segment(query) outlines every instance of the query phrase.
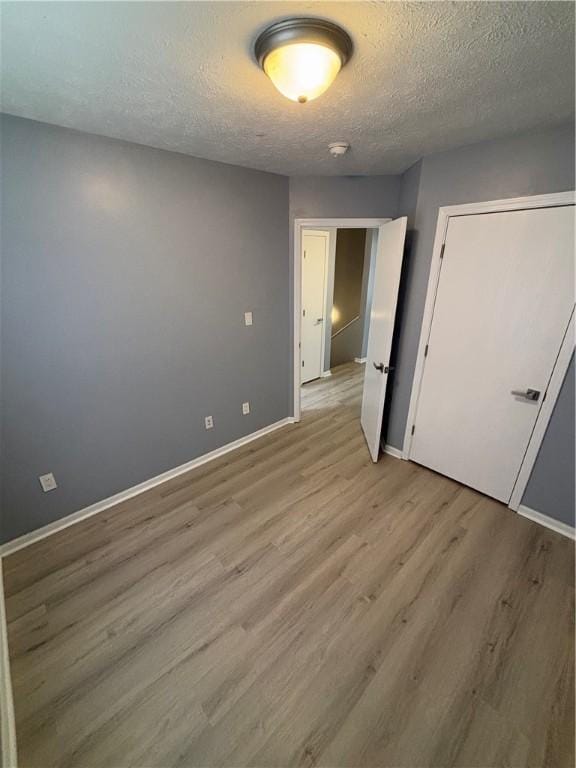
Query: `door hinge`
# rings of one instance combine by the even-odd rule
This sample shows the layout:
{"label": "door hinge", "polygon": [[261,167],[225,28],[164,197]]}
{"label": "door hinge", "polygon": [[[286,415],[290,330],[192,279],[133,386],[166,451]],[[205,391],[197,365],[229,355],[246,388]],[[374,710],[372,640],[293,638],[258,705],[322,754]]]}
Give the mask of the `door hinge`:
{"label": "door hinge", "polygon": [[303,256],[304,254],[304,260],[306,257],[306,251],[304,250]]}
{"label": "door hinge", "polygon": [[415,429],[415,425],[413,425],[411,430],[411,434],[414,435]]}
{"label": "door hinge", "polygon": [[441,249],[440,255],[440,259],[442,259],[444,256],[445,247],[445,243],[443,243]]}
{"label": "door hinge", "polygon": [[303,316],[307,315],[306,314],[306,310],[304,308],[303,310]]}
{"label": "door hinge", "polygon": [[302,359],[302,367],[304,367],[304,362]]}
{"label": "door hinge", "polygon": [[429,347],[429,346],[430,345],[426,344],[424,353],[424,357],[426,357],[428,353]]}
{"label": "door hinge", "polygon": [[542,401],[541,401],[543,404],[545,400],[547,395],[547,389],[544,393],[543,398],[542,396]]}

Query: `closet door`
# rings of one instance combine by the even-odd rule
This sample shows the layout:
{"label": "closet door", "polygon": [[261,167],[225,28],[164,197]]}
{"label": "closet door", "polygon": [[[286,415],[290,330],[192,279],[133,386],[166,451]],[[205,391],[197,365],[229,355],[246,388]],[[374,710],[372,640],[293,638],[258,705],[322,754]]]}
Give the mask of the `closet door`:
{"label": "closet door", "polygon": [[450,217],[417,410],[410,458],[501,501],[509,501],[574,305],[574,206]]}

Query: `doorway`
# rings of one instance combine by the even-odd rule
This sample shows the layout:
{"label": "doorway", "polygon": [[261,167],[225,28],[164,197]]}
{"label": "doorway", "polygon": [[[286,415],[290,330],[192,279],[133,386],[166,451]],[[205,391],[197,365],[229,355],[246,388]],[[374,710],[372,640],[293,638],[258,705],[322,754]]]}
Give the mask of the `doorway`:
{"label": "doorway", "polygon": [[366,357],[375,261],[375,247],[377,243],[377,229],[331,227],[323,230],[305,228],[302,234],[301,384],[330,375],[333,369],[346,363],[363,363]]}
{"label": "doorway", "polygon": [[389,369],[389,361],[406,227],[406,218],[395,221],[376,219],[347,219],[295,220],[294,319],[294,417],[300,421],[302,401],[305,407],[335,407],[345,404],[357,409],[357,418],[362,427],[371,456],[375,462],[379,455],[383,408]]}

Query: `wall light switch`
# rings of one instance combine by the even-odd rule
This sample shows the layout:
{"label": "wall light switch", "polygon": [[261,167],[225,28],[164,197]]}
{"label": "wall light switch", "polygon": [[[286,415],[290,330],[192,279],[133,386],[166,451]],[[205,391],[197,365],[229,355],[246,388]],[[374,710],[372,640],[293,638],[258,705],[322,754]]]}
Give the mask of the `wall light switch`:
{"label": "wall light switch", "polygon": [[205,418],[205,429],[207,430],[212,429],[214,425],[213,422],[213,418],[212,416],[208,416],[206,417]]}
{"label": "wall light switch", "polygon": [[40,484],[44,492],[48,492],[57,488],[57,484],[54,476],[52,473],[48,473],[39,477]]}
{"label": "wall light switch", "polygon": [[243,415],[248,415],[250,412],[250,403],[248,402],[244,402],[242,405],[242,411]]}
{"label": "wall light switch", "polygon": [[245,323],[246,326],[252,326],[253,324],[253,316],[251,311],[244,313]]}

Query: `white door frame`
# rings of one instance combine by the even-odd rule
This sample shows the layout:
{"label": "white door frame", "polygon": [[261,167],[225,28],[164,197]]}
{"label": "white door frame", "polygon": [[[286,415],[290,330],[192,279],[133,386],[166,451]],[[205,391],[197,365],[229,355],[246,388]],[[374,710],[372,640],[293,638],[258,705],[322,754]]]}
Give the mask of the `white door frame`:
{"label": "white door frame", "polygon": [[366,229],[377,228],[393,219],[390,218],[295,218],[294,223],[294,243],[293,262],[294,268],[293,291],[293,334],[294,338],[293,357],[293,417],[295,422],[300,421],[301,412],[300,401],[300,378],[301,356],[300,350],[301,334],[301,296],[302,286],[301,265],[302,233],[303,229],[344,228],[357,228]]}
{"label": "white door frame", "polygon": [[[458,216],[571,205],[576,204],[576,194],[573,190],[565,192],[441,207],[439,210],[424,311],[403,446],[403,458],[410,459],[412,443],[412,428],[416,421],[417,411],[423,376],[425,357],[425,349],[430,336],[441,265],[441,258],[450,218]],[[519,507],[552,413],[569,365],[575,341],[573,313],[565,334],[561,346],[548,386],[545,398],[541,406],[508,506],[516,512]]]}

